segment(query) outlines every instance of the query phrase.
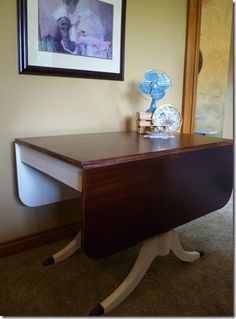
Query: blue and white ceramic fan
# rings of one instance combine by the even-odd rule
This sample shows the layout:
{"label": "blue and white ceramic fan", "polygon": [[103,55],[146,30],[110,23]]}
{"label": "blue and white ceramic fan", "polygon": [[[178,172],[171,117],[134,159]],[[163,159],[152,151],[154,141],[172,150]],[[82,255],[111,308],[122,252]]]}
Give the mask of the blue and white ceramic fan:
{"label": "blue and white ceramic fan", "polygon": [[150,107],[145,111],[148,112],[152,112],[152,113],[156,110],[157,106],[157,101],[162,99],[166,96],[166,92],[171,86],[171,82],[169,78],[165,73],[157,71],[158,70],[150,70],[145,72],[144,78],[143,80],[138,86],[141,93],[151,98],[151,103]]}

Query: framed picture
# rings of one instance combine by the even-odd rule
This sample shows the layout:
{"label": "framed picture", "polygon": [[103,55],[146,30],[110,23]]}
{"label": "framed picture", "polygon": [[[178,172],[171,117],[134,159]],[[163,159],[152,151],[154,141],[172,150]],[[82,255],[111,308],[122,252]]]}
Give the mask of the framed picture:
{"label": "framed picture", "polygon": [[18,8],[18,45],[19,73],[28,74],[63,76],[114,80],[124,80],[124,56],[125,34],[125,22],[126,0],[17,0]]}

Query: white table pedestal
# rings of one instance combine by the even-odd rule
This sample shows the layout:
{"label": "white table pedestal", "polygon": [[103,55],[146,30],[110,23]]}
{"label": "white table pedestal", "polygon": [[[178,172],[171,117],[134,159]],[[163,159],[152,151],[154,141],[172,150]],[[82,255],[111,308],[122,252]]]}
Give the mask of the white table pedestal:
{"label": "white table pedestal", "polygon": [[[198,259],[203,254],[196,251],[185,251],[182,247],[176,230],[172,230],[145,241],[141,247],[136,262],[128,275],[118,288],[108,297],[94,308],[90,313],[90,316],[97,316],[102,315],[110,311],[122,302],[136,287],[144,276],[154,259],[158,256],[165,256],[169,254],[170,250],[183,262],[192,262]],[[44,265],[48,265],[61,262],[76,252],[81,246],[81,232],[79,232],[73,240],[64,248],[60,251],[49,257],[43,262]]]}

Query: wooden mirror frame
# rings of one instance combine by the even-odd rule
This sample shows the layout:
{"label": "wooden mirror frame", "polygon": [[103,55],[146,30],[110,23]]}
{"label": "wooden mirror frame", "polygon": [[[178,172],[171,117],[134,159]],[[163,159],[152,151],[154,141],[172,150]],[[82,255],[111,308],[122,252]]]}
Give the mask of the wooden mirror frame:
{"label": "wooden mirror frame", "polygon": [[196,100],[197,86],[197,82],[199,63],[199,48],[200,38],[201,20],[202,0],[187,0],[187,12],[186,35],[185,58],[184,73],[183,88],[182,111],[183,122],[182,127],[182,133],[194,133],[195,119]]}

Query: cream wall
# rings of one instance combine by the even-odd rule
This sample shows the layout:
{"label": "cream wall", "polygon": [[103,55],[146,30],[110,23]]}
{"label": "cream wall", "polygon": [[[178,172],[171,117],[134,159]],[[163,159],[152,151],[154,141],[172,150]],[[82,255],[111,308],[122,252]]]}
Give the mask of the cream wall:
{"label": "cream wall", "polygon": [[231,138],[232,140],[234,133],[234,129],[233,125],[234,121],[233,111],[234,105],[234,96],[233,98],[234,92],[234,72],[233,74],[234,62],[233,51],[234,39],[233,34],[234,36],[233,28],[232,26],[231,35],[231,44],[230,48],[229,65],[228,79],[227,84],[225,97],[224,112],[223,138]]}
{"label": "cream wall", "polygon": [[228,100],[226,102],[226,94],[232,94],[232,82],[230,85],[229,80],[231,80],[228,75],[229,71],[229,65],[231,36],[232,18],[233,3],[232,0],[211,0],[202,6],[202,17],[201,26],[200,47],[203,57],[203,63],[201,71],[198,77],[198,84],[196,110],[196,129],[218,131],[217,135],[222,137],[225,129],[230,126],[232,133],[232,122],[224,125],[225,108],[232,120],[232,103]]}
{"label": "cream wall", "polygon": [[49,229],[76,221],[78,217],[75,202],[67,202],[36,208],[23,207],[16,196],[13,154],[13,142],[16,137],[51,135],[93,132],[126,130],[131,122],[131,128],[135,128],[135,111],[144,111],[149,105],[149,101],[145,100],[137,91],[137,83],[142,77],[145,70],[152,68],[163,70],[172,78],[173,87],[165,101],[173,104],[181,109],[185,37],[186,13],[186,0],[127,0],[125,63],[125,81],[121,82],[104,80],[25,75],[18,75],[17,54],[17,23],[16,0],[0,1],[0,21],[1,39],[0,62],[0,182],[0,242],[3,242]]}

